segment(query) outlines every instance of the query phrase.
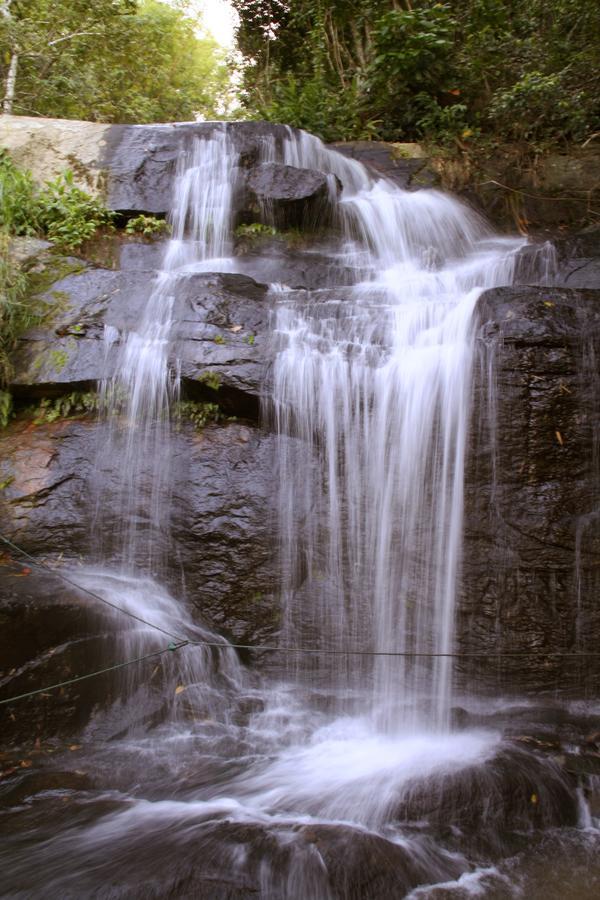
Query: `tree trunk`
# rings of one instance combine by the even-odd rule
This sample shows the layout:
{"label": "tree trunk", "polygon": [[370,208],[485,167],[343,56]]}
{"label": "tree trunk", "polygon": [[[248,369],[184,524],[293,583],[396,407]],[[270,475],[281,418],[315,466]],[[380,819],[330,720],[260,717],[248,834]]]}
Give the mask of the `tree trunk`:
{"label": "tree trunk", "polygon": [[3,102],[3,114],[12,114],[13,106],[15,95],[18,64],[19,56],[17,50],[14,50],[11,56],[9,68],[5,82],[5,90]]}

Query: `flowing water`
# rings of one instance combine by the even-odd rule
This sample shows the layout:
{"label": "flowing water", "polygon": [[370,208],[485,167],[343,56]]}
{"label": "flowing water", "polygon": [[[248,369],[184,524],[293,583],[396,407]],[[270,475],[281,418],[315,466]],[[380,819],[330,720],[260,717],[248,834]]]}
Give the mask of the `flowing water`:
{"label": "flowing water", "polygon": [[[468,848],[480,845],[479,860],[520,850],[520,846],[500,847],[502,827],[530,827],[532,783],[541,798],[537,825],[554,825],[569,793],[557,768],[506,747],[494,729],[451,732],[453,622],[461,562],[464,468],[469,427],[475,303],[482,289],[512,282],[519,241],[494,237],[476,214],[436,191],[407,192],[302,134],[290,132],[282,148],[265,139],[263,158],[321,170],[329,176],[331,215],[338,238],[331,278],[312,292],[272,285],[274,362],[272,391],[265,408],[278,433],[278,529],[284,644],[322,650],[319,654],[289,656],[285,677],[276,683],[244,671],[227,644],[196,623],[185,607],[161,585],[162,562],[169,547],[169,433],[179,383],[170,340],[177,286],[194,271],[240,271],[231,249],[239,162],[224,125],[183,152],[174,189],[173,237],[138,323],[126,334],[107,333],[108,343],[121,345],[117,374],[104,385],[105,443],[99,454],[98,471],[113,471],[121,529],[102,540],[103,565],[76,571],[82,585],[154,626],[105,612],[107,629],[117,630],[120,652],[133,655],[164,648],[166,640],[208,641],[218,646],[189,645],[155,669],[132,670],[122,679],[119,701],[97,716],[87,734],[85,769],[95,780],[67,791],[69,814],[65,818],[64,791],[47,791],[36,804],[18,809],[21,838],[10,843],[5,870],[9,897],[208,897],[323,898],[404,896],[416,885],[446,881],[473,895],[485,881],[502,897],[507,875],[488,865],[474,874]],[[104,497],[101,486],[96,495],[96,532],[102,533]],[[469,807],[493,797],[482,820]],[[447,828],[459,809],[461,827]]]}

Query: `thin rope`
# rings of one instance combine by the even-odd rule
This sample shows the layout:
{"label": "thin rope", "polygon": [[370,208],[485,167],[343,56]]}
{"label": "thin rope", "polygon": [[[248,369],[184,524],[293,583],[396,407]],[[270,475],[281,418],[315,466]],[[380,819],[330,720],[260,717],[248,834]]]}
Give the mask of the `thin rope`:
{"label": "thin rope", "polygon": [[369,657],[432,658],[480,659],[485,658],[491,659],[543,657],[564,658],[593,658],[600,657],[600,652],[576,652],[548,651],[526,652],[512,651],[497,653],[481,652],[477,653],[463,652],[387,651],[305,647],[294,647],[275,645],[257,645],[232,643],[221,641],[194,640],[185,638],[152,623],[107,600],[98,594],[80,585],[60,572],[42,563],[0,533],[0,540],[30,560],[32,564],[60,578],[70,585],[131,618],[176,640],[180,645],[203,646],[225,650],[229,649],[262,652],[300,653],[306,655],[331,655]]}
{"label": "thin rope", "polygon": [[178,642],[186,640],[185,638],[167,630],[115,604],[89,589],[77,583],[61,572],[54,569],[37,560],[26,551],[19,547],[8,539],[4,535],[0,534],[0,539],[7,545],[28,559],[33,565],[58,577],[69,585],[135,620],[162,633],[166,636],[172,638]]}
{"label": "thin rope", "polygon": [[116,664],[84,675],[78,676],[50,686],[33,690],[5,699],[0,699],[0,705],[10,704],[32,696],[41,694],[80,682],[88,679],[144,661],[148,659],[163,655],[165,653],[177,651],[188,644],[188,641],[183,641],[178,644],[171,644],[167,647],[140,657]]}

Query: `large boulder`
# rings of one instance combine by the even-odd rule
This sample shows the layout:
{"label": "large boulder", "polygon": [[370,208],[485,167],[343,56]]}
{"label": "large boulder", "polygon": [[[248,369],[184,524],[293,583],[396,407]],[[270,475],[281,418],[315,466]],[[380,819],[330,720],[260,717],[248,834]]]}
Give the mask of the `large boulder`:
{"label": "large boulder", "polygon": [[257,203],[262,216],[280,227],[309,227],[318,223],[321,227],[327,214],[330,201],[338,196],[341,186],[339,180],[334,176],[328,176],[318,171],[270,162],[266,162],[255,166],[249,171],[246,182],[248,193]]}
{"label": "large boulder", "polygon": [[600,612],[596,599],[600,588],[600,498],[599,489],[600,387],[597,364],[600,352],[600,292],[550,287],[506,287],[484,292],[478,304],[480,361],[476,374],[472,443],[466,476],[465,540],[463,574],[457,626],[458,649],[465,653],[486,654],[478,659],[465,658],[458,663],[463,683],[510,687],[520,690],[591,692],[600,679],[600,659],[596,654]]}

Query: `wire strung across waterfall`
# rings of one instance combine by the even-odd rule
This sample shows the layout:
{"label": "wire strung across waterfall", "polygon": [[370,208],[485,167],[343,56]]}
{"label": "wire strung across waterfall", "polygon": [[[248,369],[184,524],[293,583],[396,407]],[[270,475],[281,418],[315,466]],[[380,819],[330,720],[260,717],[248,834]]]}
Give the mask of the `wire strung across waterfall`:
{"label": "wire strung across waterfall", "polygon": [[480,659],[525,658],[533,656],[540,656],[558,658],[596,658],[600,656],[600,652],[570,652],[556,651],[481,653],[459,652],[377,651],[350,649],[295,647],[272,645],[255,645],[231,643],[223,641],[191,640],[169,631],[107,600],[95,592],[80,585],[64,574],[39,561],[0,533],[0,540],[9,547],[30,561],[34,566],[58,577],[67,584],[121,613],[173,639],[175,642],[160,650],[46,687],[38,689],[5,699],[0,699],[0,705],[5,705],[32,696],[41,694],[119,669],[169,652],[173,652],[188,646],[202,646],[224,650],[228,649],[267,652],[297,653],[307,655],[335,655],[373,657],[440,658]]}

